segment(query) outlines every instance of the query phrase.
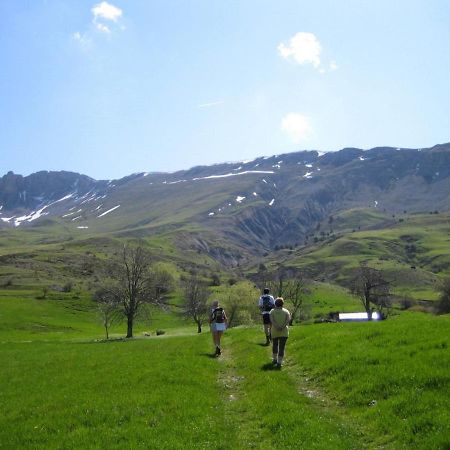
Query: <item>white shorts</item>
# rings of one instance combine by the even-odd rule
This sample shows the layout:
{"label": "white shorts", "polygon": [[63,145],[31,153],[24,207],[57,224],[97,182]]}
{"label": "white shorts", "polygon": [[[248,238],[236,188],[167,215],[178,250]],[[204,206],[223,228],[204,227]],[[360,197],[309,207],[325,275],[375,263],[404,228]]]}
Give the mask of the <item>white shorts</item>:
{"label": "white shorts", "polygon": [[211,323],[211,330],[212,332],[217,331],[225,331],[226,327],[225,323],[213,323],[215,322]]}

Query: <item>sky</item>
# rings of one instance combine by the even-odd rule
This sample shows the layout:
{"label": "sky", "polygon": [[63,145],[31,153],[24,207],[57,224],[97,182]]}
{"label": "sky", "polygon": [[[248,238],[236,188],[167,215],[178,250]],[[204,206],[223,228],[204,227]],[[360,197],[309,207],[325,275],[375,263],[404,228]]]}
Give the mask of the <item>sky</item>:
{"label": "sky", "polygon": [[349,146],[367,149],[379,146],[422,148],[450,141],[450,2],[446,0],[123,0],[100,1],[74,0],[0,0],[0,176],[11,170],[24,176],[40,170],[66,170],[85,174],[97,179],[114,179],[138,172],[173,171],[228,161],[250,160],[260,156],[306,150],[335,151]]}

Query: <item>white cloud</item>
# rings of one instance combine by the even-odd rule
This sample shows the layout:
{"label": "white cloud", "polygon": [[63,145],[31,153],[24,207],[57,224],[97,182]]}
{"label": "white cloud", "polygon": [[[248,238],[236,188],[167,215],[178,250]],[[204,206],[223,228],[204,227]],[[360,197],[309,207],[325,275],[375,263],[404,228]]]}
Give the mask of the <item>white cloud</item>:
{"label": "white cloud", "polygon": [[299,32],[290,39],[288,44],[282,43],[277,47],[279,53],[283,58],[288,60],[291,59],[299,64],[312,64],[316,69],[321,65],[320,56],[322,48],[320,43],[316,36],[312,33],[306,32]]}
{"label": "white cloud", "polygon": [[116,22],[120,19],[123,13],[121,9],[105,1],[101,2],[101,3],[94,5],[91,11],[94,16],[94,20],[95,22],[98,18],[102,19],[109,20]]}
{"label": "white cloud", "polygon": [[308,117],[301,114],[295,113],[290,113],[283,117],[281,124],[281,129],[288,134],[293,143],[298,143],[307,139],[312,132],[312,128],[309,121]]}
{"label": "white cloud", "polygon": [[330,72],[331,71],[333,71],[338,69],[338,66],[335,61],[331,61],[329,65]]}
{"label": "white cloud", "polygon": [[92,43],[91,39],[85,34],[81,34],[80,32],[76,32],[72,34],[72,39],[78,43],[84,48],[88,48]]}
{"label": "white cloud", "polygon": [[113,33],[113,31],[120,30],[124,31],[125,27],[118,21],[122,18],[123,10],[105,1],[102,2],[94,5],[91,10],[93,16],[91,25],[84,33],[76,32],[72,34],[72,39],[76,41],[84,50],[89,49],[95,44],[95,31],[99,32],[100,34],[109,35]]}
{"label": "white cloud", "polygon": [[99,23],[97,23],[96,26],[97,30],[103,33],[110,34],[111,32],[111,30],[106,25]]}

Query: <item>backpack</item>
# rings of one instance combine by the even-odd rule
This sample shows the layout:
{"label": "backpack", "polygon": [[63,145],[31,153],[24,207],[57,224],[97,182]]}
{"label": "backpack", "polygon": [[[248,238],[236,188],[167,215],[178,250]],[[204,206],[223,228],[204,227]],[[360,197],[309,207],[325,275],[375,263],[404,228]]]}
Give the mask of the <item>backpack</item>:
{"label": "backpack", "polygon": [[263,309],[265,312],[269,312],[274,308],[271,297],[270,295],[264,295],[260,298],[262,298],[263,305]]}
{"label": "backpack", "polygon": [[217,323],[223,323],[224,321],[225,314],[223,308],[219,307],[217,308],[215,308],[212,314],[212,321],[214,321]]}

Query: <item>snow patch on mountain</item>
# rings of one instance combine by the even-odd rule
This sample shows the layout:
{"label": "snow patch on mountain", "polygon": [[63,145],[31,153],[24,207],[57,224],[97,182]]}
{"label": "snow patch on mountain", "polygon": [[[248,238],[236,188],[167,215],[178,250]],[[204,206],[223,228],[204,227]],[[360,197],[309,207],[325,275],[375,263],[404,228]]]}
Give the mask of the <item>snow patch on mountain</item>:
{"label": "snow patch on mountain", "polygon": [[71,193],[42,207],[42,208],[36,211],[33,211],[27,215],[22,216],[15,218],[15,220],[14,216],[7,221],[9,224],[9,220],[14,218],[14,226],[16,227],[20,226],[23,222],[28,221],[26,222],[31,222],[41,217],[50,214],[43,211],[55,204],[73,197],[76,194]]}
{"label": "snow patch on mountain", "polygon": [[104,212],[98,216],[97,217],[99,218],[104,216],[115,210],[121,206],[122,205],[118,205]]}
{"label": "snow patch on mountain", "polygon": [[272,206],[274,204],[275,200],[274,198],[269,202],[269,206]]}
{"label": "snow patch on mountain", "polygon": [[247,197],[243,196],[237,196],[235,201],[238,203],[242,203],[242,201]]}
{"label": "snow patch on mountain", "polygon": [[272,174],[275,172],[271,171],[242,171],[244,172],[232,173],[225,174],[219,175],[212,175],[210,176],[193,178],[192,180],[195,181],[209,179],[223,178],[242,175],[251,174]]}

